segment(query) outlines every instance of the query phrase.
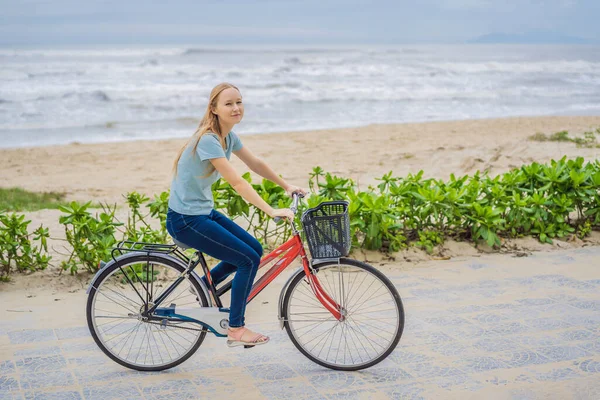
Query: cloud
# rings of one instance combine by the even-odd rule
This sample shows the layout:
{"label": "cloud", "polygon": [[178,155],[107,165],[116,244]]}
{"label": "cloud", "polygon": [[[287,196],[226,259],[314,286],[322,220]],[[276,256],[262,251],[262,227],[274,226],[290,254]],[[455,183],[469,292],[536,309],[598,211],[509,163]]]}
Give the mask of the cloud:
{"label": "cloud", "polygon": [[[161,34],[167,36],[212,36],[235,35],[262,36],[315,37],[326,35],[338,37],[345,37],[347,33],[323,29],[314,29],[298,27],[279,27],[267,26],[263,27],[247,26],[208,25],[202,24],[171,24],[113,23],[109,24],[97,23],[90,24],[77,22],[62,26],[40,26],[32,27],[28,33],[48,33],[59,32],[63,34],[76,34],[84,32],[104,32],[109,29],[112,34],[118,35],[122,34],[137,35],[152,35]],[[0,25],[0,33],[6,34],[21,25],[15,24]]]}
{"label": "cloud", "polygon": [[72,43],[99,42],[148,43],[166,41],[205,41],[217,38],[221,43],[253,40],[260,42],[292,40],[323,44],[332,43],[439,43],[462,42],[477,36],[493,32],[517,33],[531,31],[554,31],[567,35],[600,38],[600,28],[596,20],[600,12],[600,0],[423,0],[417,2],[411,0],[286,0],[171,0],[167,3],[142,0],[4,0],[0,23],[0,43]]}
{"label": "cloud", "polygon": [[433,7],[440,7],[452,10],[475,10],[498,11],[509,11],[531,9],[539,9],[537,10],[572,8],[576,6],[580,1],[576,0],[504,0],[500,1],[496,0],[424,0]]}

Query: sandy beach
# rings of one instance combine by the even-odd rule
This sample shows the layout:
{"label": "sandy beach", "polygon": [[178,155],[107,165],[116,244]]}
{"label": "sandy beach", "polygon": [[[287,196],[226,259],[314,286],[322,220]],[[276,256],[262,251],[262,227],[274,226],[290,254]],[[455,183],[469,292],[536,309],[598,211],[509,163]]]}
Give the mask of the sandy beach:
{"label": "sandy beach", "polygon": [[[546,162],[552,159],[581,156],[590,161],[600,157],[599,148],[580,148],[570,142],[537,142],[526,139],[537,132],[548,134],[567,129],[572,137],[600,127],[600,117],[530,117],[497,119],[367,126],[358,128],[255,135],[243,135],[243,125],[238,130],[245,146],[264,159],[291,183],[306,186],[309,173],[314,166],[320,166],[328,172],[355,179],[363,189],[390,170],[399,176],[424,170],[425,176],[446,179],[452,173],[460,175],[486,170],[494,175],[533,161]],[[0,150],[1,187],[17,186],[33,191],[66,191],[68,200],[124,203],[122,195],[130,191],[137,191],[152,196],[168,189],[173,159],[185,139],[161,141],[144,141],[102,144],[73,144],[61,146],[9,149]],[[77,277],[57,276],[59,261],[65,258],[64,229],[58,222],[61,212],[56,209],[26,213],[34,228],[42,224],[50,228],[51,238],[50,243],[54,266],[36,276],[25,277],[14,273],[12,284],[3,285],[2,290],[18,290],[23,287],[83,288],[88,277],[87,273]],[[552,245],[543,245],[532,237],[504,243],[502,251],[538,251],[581,246],[600,243],[598,233],[594,232],[590,239],[569,242],[557,241]],[[390,259],[377,253],[355,256],[384,262],[391,269],[410,269],[431,258],[420,250],[408,249]],[[475,256],[481,251],[466,243],[447,242],[438,257]],[[231,158],[240,174],[248,169],[235,157]],[[127,219],[127,210],[123,207],[117,212],[122,221]]]}
{"label": "sandy beach", "polygon": [[[250,135],[244,135],[243,122],[235,131],[239,133],[245,146],[268,162],[276,171],[293,184],[306,185],[309,173],[314,166],[320,166],[328,172],[355,179],[363,188],[390,170],[399,176],[424,170],[426,177],[447,178],[451,172],[460,175],[486,170],[496,174],[533,161],[544,162],[564,156],[594,159],[600,155],[600,149],[577,148],[573,143],[527,141],[528,137],[538,132],[549,134],[567,129],[572,137],[600,127],[600,117],[525,117],[513,118],[365,126],[358,128]],[[69,200],[122,202],[122,194],[133,190],[150,195],[166,191],[169,187],[173,159],[186,139],[176,140],[142,141],[101,144],[75,144],[34,148],[0,149],[1,187],[17,186],[32,191],[53,191],[66,192]],[[231,158],[240,174],[248,169],[235,157]]]}

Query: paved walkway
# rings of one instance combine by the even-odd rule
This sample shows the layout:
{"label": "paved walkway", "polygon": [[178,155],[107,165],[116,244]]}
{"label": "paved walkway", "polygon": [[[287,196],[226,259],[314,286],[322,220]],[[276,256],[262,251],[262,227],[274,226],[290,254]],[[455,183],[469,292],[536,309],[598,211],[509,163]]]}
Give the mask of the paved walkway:
{"label": "paved walkway", "polygon": [[[370,369],[353,373],[335,372],[311,363],[294,348],[284,331],[277,330],[274,314],[254,328],[272,334],[272,343],[261,348],[231,350],[211,336],[192,358],[177,368],[161,373],[141,373],[128,370],[110,361],[93,343],[81,314],[73,318],[73,327],[50,329],[61,325],[61,302],[51,302],[24,313],[7,313],[3,297],[8,293],[0,293],[0,399],[234,399],[520,399],[600,399],[600,247],[532,254],[528,257],[494,256],[435,262],[408,272],[389,274],[404,300],[407,316],[405,333],[396,351],[382,363]],[[80,291],[75,297],[84,305],[85,295]]]}

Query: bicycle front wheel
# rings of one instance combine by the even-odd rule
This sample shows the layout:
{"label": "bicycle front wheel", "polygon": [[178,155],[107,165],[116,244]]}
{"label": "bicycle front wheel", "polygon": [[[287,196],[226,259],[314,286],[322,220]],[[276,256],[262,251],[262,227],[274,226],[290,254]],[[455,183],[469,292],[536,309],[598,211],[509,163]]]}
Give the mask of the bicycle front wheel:
{"label": "bicycle front wheel", "polygon": [[345,318],[340,322],[324,307],[315,296],[305,275],[301,273],[292,280],[284,296],[282,315],[287,333],[298,350],[315,363],[336,370],[354,371],[370,367],[382,361],[394,350],[400,339],[404,328],[404,312],[401,299],[396,289],[387,277],[375,268],[365,263],[350,259],[342,258],[339,263],[327,262],[314,266],[315,272],[321,286],[334,301],[341,306]]}
{"label": "bicycle front wheel", "polygon": [[[105,354],[116,362],[128,368],[143,371],[158,371],[174,367],[189,358],[200,346],[206,335],[206,331],[196,323],[164,320],[153,320],[144,316],[145,307],[151,308],[154,302],[181,274],[186,269],[178,263],[162,257],[141,255],[125,258],[108,267],[103,271],[89,294],[86,311],[89,329],[96,343]],[[159,306],[164,308],[174,303],[178,308],[208,307],[208,301],[198,281],[188,275],[166,298]]]}

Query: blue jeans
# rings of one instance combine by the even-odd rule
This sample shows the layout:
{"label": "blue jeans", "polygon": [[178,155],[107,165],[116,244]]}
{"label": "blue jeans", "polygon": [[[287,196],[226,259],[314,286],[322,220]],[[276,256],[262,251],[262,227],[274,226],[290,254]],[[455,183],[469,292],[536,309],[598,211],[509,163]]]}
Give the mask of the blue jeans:
{"label": "blue jeans", "polygon": [[212,280],[215,285],[224,280],[231,273],[236,272],[232,282],[229,323],[230,327],[240,327],[246,325],[244,316],[248,297],[262,257],[263,249],[260,243],[246,231],[221,213],[213,209],[209,215],[183,215],[169,209],[167,214],[166,227],[170,235],[175,239],[210,256],[222,261],[210,271]]}

